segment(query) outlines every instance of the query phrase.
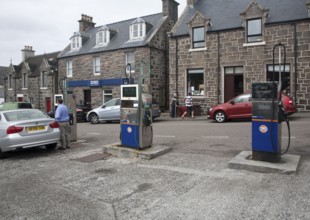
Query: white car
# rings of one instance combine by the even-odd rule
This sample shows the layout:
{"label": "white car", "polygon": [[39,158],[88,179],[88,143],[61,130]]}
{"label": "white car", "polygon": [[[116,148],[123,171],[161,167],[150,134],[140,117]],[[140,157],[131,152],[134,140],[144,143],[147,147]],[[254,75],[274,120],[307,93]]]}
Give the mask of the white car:
{"label": "white car", "polygon": [[[89,121],[93,124],[97,124],[103,121],[119,121],[120,119],[120,105],[121,101],[120,98],[116,98],[107,102],[101,106],[94,109],[88,112],[86,116],[87,121]],[[161,112],[158,104],[152,104],[153,112],[152,110],[152,115],[153,119],[160,117]],[[137,104],[138,103],[134,104],[136,106]]]}
{"label": "white car", "polygon": [[0,157],[5,157],[5,152],[9,151],[20,150],[40,146],[44,146],[48,149],[55,149],[60,138],[60,134],[59,125],[55,120],[56,119],[51,118],[45,113],[40,110],[36,109],[20,109],[16,110],[12,110],[0,111]]}

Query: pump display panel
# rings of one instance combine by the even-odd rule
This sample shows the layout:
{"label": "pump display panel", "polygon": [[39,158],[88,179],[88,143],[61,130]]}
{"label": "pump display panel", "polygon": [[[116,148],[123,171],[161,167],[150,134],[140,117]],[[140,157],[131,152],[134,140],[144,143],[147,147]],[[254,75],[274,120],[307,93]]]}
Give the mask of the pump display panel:
{"label": "pump display panel", "polygon": [[138,85],[122,85],[121,88],[121,100],[139,100],[139,93],[138,89],[139,89]]}

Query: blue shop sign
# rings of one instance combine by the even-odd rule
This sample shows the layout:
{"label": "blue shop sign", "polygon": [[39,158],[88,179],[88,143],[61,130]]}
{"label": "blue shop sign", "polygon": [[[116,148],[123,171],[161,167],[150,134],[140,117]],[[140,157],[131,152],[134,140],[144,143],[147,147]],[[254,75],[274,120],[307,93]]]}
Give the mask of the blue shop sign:
{"label": "blue shop sign", "polygon": [[90,80],[89,82],[89,86],[92,87],[96,87],[100,86],[101,82],[100,84],[100,80]]}

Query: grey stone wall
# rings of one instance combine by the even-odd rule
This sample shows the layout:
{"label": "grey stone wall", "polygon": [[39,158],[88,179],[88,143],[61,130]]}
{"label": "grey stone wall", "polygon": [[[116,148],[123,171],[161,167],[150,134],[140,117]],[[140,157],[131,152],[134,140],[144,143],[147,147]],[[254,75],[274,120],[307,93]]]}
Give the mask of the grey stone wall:
{"label": "grey stone wall", "polygon": [[[251,82],[266,81],[267,64],[272,64],[272,59],[273,47],[278,43],[283,43],[286,47],[287,62],[291,68],[290,94],[294,97],[299,111],[310,111],[310,43],[310,23],[307,21],[296,23],[297,57],[297,70],[295,67],[295,49],[294,45],[295,39],[294,24],[289,24],[267,25],[264,29],[264,37],[265,45],[253,46],[246,46],[242,45],[246,42],[245,35],[245,31],[241,29],[228,31],[222,31],[218,33],[207,32],[206,43],[207,49],[202,51],[194,51],[190,52],[191,44],[191,40],[189,36],[174,38],[170,38],[169,62],[170,76],[170,99],[176,91],[176,83],[178,86],[178,94],[181,104],[186,91],[186,73],[188,69],[199,68],[204,69],[205,97],[193,97],[194,104],[200,104],[205,114],[208,107],[223,102],[224,87],[223,83],[224,71],[224,67],[231,66],[243,66],[244,70],[244,92],[251,92]],[[218,52],[218,36],[220,44]],[[178,53],[176,62],[176,46]],[[220,61],[218,64],[218,53]],[[176,68],[176,63],[178,63],[178,68]],[[176,73],[178,79],[176,82]],[[179,69],[177,74],[176,69]]]}

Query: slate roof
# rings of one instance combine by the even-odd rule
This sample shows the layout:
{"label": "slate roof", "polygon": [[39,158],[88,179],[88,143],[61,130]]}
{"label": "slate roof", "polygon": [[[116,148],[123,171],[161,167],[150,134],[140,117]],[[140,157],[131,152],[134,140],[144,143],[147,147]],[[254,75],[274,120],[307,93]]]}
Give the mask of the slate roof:
{"label": "slate roof", "polygon": [[4,79],[7,74],[9,70],[9,67],[6,67],[0,66],[0,85],[3,85],[4,83]]}
{"label": "slate roof", "polygon": [[[30,73],[29,77],[35,77],[40,76],[40,67],[44,58],[48,60],[49,64],[57,65],[57,57],[60,52],[59,51],[57,52],[49,53],[40,55],[36,55],[32,57],[27,58],[25,62],[28,64],[31,71],[31,75]],[[21,72],[23,64],[23,62],[22,61],[19,65],[15,66],[14,67],[15,70],[17,74],[16,73],[16,78],[20,78],[21,76]]]}
{"label": "slate roof", "polygon": [[[216,31],[229,29],[242,28],[242,18],[240,13],[244,12],[249,5],[254,1],[252,0],[199,0],[192,6],[187,6],[172,31],[174,36],[180,36],[188,34],[188,24],[193,16],[198,10],[206,18],[211,18],[212,27],[211,31]],[[269,9],[269,15],[266,24],[299,20],[309,19],[308,12],[305,2],[305,0],[255,0],[261,7],[265,9]]]}
{"label": "slate roof", "polygon": [[[70,44],[59,54],[58,58],[60,58],[79,55],[100,52],[107,51],[111,51],[119,49],[138,47],[144,46],[148,44],[152,37],[157,31],[165,21],[167,18],[161,13],[157,13],[159,14],[155,14],[141,17],[145,22],[152,25],[152,27],[143,40],[135,40],[129,41],[129,26],[138,18],[135,18],[115,23],[109,24],[104,25],[88,29],[85,33],[89,34],[90,38],[83,45],[79,50],[75,51],[70,51]],[[113,39],[109,43],[107,46],[100,47],[96,47],[96,32],[101,28],[105,26],[111,30],[116,30],[117,32]]]}

